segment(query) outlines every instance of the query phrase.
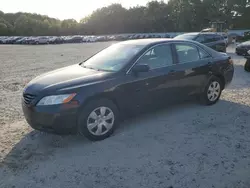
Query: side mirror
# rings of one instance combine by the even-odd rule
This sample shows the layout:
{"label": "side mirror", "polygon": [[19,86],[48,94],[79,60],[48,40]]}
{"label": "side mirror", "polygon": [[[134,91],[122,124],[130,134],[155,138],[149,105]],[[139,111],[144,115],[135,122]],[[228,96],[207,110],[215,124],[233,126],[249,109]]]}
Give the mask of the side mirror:
{"label": "side mirror", "polygon": [[250,49],[247,53],[250,55]]}
{"label": "side mirror", "polygon": [[144,64],[139,64],[141,65],[135,65],[132,69],[133,72],[135,73],[144,72],[148,72],[150,69],[148,65]]}

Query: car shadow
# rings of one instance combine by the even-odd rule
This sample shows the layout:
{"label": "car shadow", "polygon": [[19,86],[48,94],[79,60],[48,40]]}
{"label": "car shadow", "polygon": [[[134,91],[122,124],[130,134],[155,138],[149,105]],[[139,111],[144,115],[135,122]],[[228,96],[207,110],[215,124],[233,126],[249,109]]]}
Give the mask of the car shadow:
{"label": "car shadow", "polygon": [[[187,136],[194,141],[194,145],[202,146],[195,142],[195,138],[216,134],[227,134],[227,138],[235,140],[238,136],[250,131],[245,122],[250,122],[250,106],[239,104],[221,99],[216,105],[210,106],[204,106],[192,101],[188,101],[181,104],[176,104],[145,113],[126,120],[121,123],[114,135],[107,139],[99,142],[92,142],[80,136],[61,136],[44,133],[37,131],[33,131],[25,135],[12,149],[5,157],[0,166],[17,173],[37,163],[46,162],[55,160],[59,162],[62,156],[70,156],[67,160],[71,162],[75,160],[84,163],[84,161],[79,161],[78,156],[83,155],[86,157],[91,157],[98,161],[99,156],[108,156],[112,158],[112,152],[117,153],[118,148],[122,154],[132,145],[139,144],[143,149],[155,142],[165,142],[171,144],[182,142],[183,138],[179,135]],[[250,141],[248,135],[244,138],[241,137],[242,144]],[[67,164],[60,164],[67,168]],[[164,151],[165,146],[160,145]],[[53,161],[48,163],[53,166]],[[137,155],[135,150],[133,155]],[[174,152],[178,152],[176,149]],[[104,147],[105,149],[100,149]],[[110,152],[111,154],[106,154]]]}
{"label": "car shadow", "polygon": [[54,154],[55,151],[61,148],[65,148],[75,146],[78,144],[84,145],[90,142],[87,139],[80,137],[76,135],[57,135],[33,130],[27,134],[16,144],[15,145],[0,164],[0,166],[5,166],[9,169],[14,170],[14,171],[24,169],[29,163],[30,165],[30,161],[41,161],[49,159],[50,156]]}

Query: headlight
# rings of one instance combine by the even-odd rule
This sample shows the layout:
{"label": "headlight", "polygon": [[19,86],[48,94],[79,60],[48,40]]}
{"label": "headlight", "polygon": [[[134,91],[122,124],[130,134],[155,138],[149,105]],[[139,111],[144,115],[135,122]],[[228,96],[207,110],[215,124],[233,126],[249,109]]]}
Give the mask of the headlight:
{"label": "headlight", "polygon": [[71,101],[76,94],[74,93],[72,94],[67,94],[59,95],[55,95],[47,96],[43,98],[38,102],[37,106],[48,105],[53,105],[67,103]]}

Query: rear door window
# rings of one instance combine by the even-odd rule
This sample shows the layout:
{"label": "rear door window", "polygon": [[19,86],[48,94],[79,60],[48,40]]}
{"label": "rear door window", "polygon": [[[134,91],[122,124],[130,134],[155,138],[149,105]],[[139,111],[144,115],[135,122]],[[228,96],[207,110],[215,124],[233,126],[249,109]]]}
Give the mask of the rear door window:
{"label": "rear door window", "polygon": [[137,64],[147,64],[150,68],[150,70],[156,69],[158,68],[165,67],[173,65],[173,59],[172,55],[171,46],[168,44],[161,44],[163,45],[158,45],[148,50],[137,62]]}
{"label": "rear door window", "polygon": [[205,43],[215,42],[218,41],[222,40],[222,36],[213,34],[209,34],[205,35]]}
{"label": "rear door window", "polygon": [[210,35],[208,34],[204,36],[205,38],[205,43],[208,43],[216,41],[215,40],[214,35]]}
{"label": "rear door window", "polygon": [[200,55],[198,50],[197,47],[189,44],[175,44],[175,48],[177,53],[178,59],[179,61],[178,62],[182,64],[185,63],[197,61],[200,59]]}
{"label": "rear door window", "polygon": [[204,43],[205,41],[205,39],[203,35],[198,35],[198,37],[194,40],[200,43]]}
{"label": "rear door window", "polygon": [[217,35],[214,36],[214,41],[218,41],[223,40],[222,37],[223,36]]}

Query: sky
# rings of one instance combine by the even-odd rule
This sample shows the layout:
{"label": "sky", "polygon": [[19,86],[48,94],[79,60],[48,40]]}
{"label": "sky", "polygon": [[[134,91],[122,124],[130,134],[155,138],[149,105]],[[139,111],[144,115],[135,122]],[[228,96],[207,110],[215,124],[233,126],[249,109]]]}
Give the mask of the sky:
{"label": "sky", "polygon": [[67,19],[72,18],[78,21],[84,17],[90,14],[95,10],[102,7],[107,6],[113,3],[121,3],[124,7],[128,8],[132,6],[141,5],[145,5],[151,0],[0,0],[0,10],[6,13],[25,12],[41,14],[60,19]]}

